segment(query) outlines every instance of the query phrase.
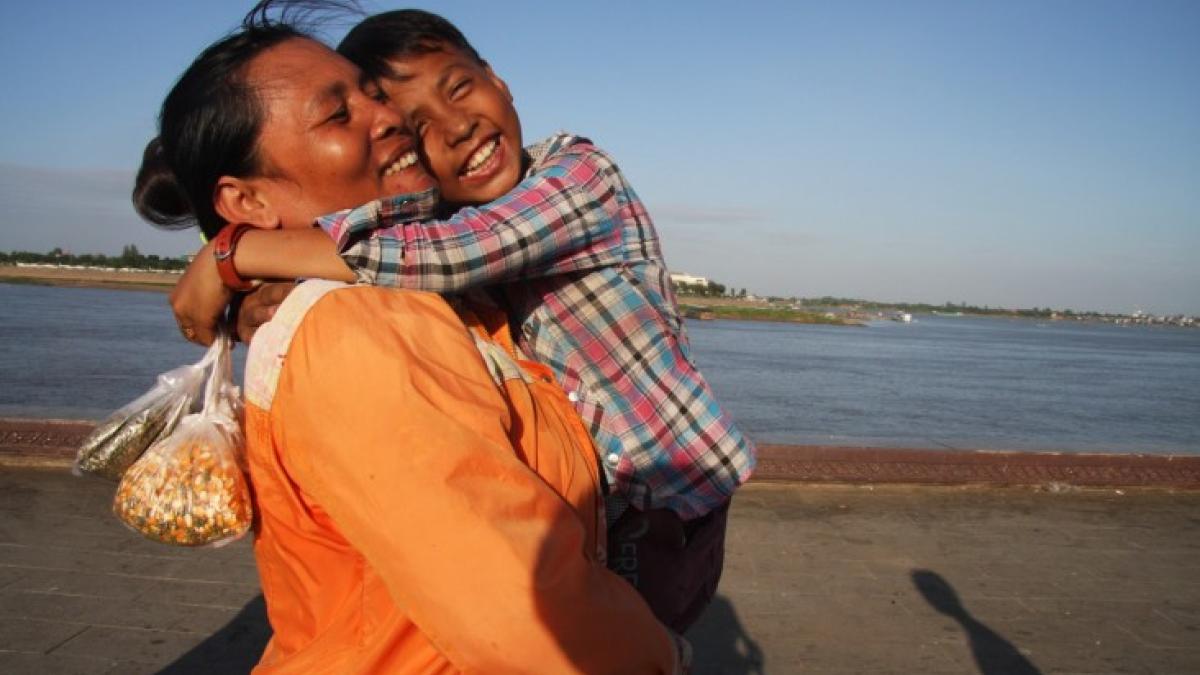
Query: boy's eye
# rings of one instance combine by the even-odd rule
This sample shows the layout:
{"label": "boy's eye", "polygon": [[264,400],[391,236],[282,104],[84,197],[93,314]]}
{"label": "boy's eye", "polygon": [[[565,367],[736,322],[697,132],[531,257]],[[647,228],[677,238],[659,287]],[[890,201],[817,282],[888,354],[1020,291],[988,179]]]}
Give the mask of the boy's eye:
{"label": "boy's eye", "polygon": [[450,92],[452,98],[454,98],[469,92],[472,82],[469,78],[460,81],[453,85]]}

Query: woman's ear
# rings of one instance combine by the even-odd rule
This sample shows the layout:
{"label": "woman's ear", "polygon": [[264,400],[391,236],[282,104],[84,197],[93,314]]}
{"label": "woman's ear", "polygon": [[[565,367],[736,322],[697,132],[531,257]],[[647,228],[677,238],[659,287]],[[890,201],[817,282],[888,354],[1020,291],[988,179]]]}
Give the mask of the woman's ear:
{"label": "woman's ear", "polygon": [[267,229],[278,228],[281,222],[280,214],[272,206],[269,199],[255,182],[228,176],[222,176],[214,189],[214,209],[223,220],[230,223],[244,223]]}

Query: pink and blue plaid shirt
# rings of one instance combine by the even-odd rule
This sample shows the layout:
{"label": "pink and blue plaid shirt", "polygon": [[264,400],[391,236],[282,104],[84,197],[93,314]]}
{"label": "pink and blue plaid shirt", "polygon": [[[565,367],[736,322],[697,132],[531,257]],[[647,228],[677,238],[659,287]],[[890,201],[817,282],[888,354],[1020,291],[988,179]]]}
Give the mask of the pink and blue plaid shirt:
{"label": "pink and blue plaid shirt", "polygon": [[522,349],[552,369],[596,441],[617,511],[623,509],[622,498],[639,509],[670,508],[685,519],[700,517],[725,502],[749,476],[755,463],[755,449],[724,412],[693,362],[655,229],[644,207],[611,158],[585,139],[561,133],[527,149],[531,162],[525,179],[503,198],[477,208],[463,208],[444,220],[432,220],[438,206],[437,190],[388,198],[318,219],[361,282],[454,294],[487,285],[505,299]]}

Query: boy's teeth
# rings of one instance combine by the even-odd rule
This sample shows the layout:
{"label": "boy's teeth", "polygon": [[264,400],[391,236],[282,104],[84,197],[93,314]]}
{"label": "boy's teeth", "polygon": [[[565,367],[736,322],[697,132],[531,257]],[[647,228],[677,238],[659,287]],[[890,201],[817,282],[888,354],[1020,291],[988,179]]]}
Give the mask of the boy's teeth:
{"label": "boy's teeth", "polygon": [[473,172],[486,162],[494,153],[498,146],[498,141],[494,139],[478,149],[471,157],[467,165],[467,173]]}
{"label": "boy's teeth", "polygon": [[417,154],[414,150],[402,155],[392,164],[385,168],[384,172],[384,176],[389,176],[399,172],[413,165],[417,162]]}

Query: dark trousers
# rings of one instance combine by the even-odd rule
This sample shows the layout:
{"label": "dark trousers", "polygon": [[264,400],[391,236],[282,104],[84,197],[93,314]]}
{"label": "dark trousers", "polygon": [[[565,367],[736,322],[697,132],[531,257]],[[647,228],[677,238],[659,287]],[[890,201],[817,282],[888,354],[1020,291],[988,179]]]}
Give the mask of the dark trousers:
{"label": "dark trousers", "polygon": [[681,635],[696,621],[711,601],[716,591],[723,566],[725,536],[729,501],[699,519],[684,522],[674,512],[663,509],[642,512],[630,506],[608,531],[608,567],[630,582],[646,600],[658,619]]}

